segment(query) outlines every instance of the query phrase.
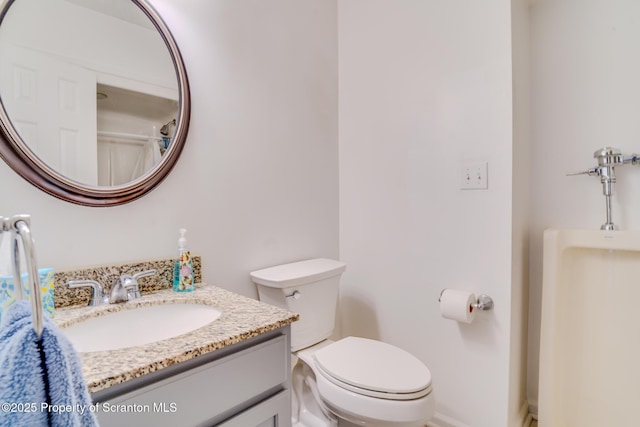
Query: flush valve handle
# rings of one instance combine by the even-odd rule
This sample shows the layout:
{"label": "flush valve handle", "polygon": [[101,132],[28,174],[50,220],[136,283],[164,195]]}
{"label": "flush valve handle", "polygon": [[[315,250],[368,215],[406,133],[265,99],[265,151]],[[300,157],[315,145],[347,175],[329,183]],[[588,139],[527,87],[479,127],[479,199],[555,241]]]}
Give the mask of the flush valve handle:
{"label": "flush valve handle", "polygon": [[599,176],[599,174],[598,169],[594,168],[592,168],[585,171],[573,172],[567,173],[566,176],[573,176],[584,175],[595,176]]}

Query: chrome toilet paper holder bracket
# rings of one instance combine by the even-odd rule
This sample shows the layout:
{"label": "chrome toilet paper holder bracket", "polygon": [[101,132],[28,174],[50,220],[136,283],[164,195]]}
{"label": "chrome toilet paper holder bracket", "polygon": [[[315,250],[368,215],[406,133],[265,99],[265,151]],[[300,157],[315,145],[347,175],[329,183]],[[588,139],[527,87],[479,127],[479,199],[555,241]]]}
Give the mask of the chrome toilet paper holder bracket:
{"label": "chrome toilet paper holder bracket", "polygon": [[[477,297],[476,303],[472,304],[473,308],[478,310],[485,311],[493,309],[494,305],[493,299],[489,296],[485,294],[482,294]],[[441,302],[442,295],[446,289],[442,289],[437,302]]]}
{"label": "chrome toilet paper holder bracket", "polygon": [[494,307],[494,303],[492,299],[492,298],[487,295],[483,294],[482,294],[478,296],[476,304],[472,304],[475,309],[485,311],[490,310]]}

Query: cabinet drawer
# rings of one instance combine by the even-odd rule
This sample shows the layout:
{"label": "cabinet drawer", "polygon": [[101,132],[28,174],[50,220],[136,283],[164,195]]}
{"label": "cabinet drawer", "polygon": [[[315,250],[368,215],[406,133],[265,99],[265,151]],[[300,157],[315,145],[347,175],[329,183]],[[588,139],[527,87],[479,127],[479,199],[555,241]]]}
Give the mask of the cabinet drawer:
{"label": "cabinet drawer", "polygon": [[256,397],[264,398],[266,394],[275,393],[285,387],[288,376],[288,362],[289,355],[285,336],[279,336],[270,340],[150,385],[141,388],[100,404],[98,418],[101,426],[106,427],[110,426],[133,425],[138,426],[205,425],[215,421],[218,416],[227,416],[240,411],[253,404]]}

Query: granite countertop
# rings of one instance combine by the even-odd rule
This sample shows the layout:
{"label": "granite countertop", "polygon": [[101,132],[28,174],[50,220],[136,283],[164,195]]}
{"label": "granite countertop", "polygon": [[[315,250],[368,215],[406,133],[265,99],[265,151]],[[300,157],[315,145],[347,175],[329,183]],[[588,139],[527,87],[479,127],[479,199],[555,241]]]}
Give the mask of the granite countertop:
{"label": "granite countertop", "polygon": [[196,357],[243,341],[266,332],[277,329],[298,320],[298,314],[245,297],[211,285],[198,284],[193,292],[182,293],[166,290],[144,295],[139,299],[120,304],[105,305],[98,307],[67,307],[56,309],[54,320],[59,327],[64,328],[85,319],[127,309],[143,306],[181,302],[213,305],[222,311],[221,316],[210,324],[189,333],[144,345],[116,350],[79,353],[83,368],[83,374],[90,392],[96,392],[155,371],[189,360]]}

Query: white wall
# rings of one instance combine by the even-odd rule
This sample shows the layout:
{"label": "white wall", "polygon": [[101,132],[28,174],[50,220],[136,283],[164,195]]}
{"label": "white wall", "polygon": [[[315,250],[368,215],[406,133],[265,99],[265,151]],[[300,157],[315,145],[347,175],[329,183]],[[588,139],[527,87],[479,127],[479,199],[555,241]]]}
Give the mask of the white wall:
{"label": "white wall", "polygon": [[[537,401],[537,388],[542,264],[542,231],[547,228],[579,228],[598,229],[605,221],[605,203],[598,177],[565,177],[566,172],[585,170],[596,165],[592,153],[603,146],[613,146],[627,153],[640,152],[640,25],[640,2],[629,0],[536,0],[531,2],[531,73],[532,203],[530,299],[528,395],[534,405]],[[617,168],[618,185],[613,205],[613,221],[623,229],[640,229],[640,170],[632,166]]]}
{"label": "white wall", "polygon": [[[438,420],[457,426],[490,427],[514,425],[513,420],[524,402],[522,350],[522,327],[512,324],[512,304],[521,305],[522,296],[512,293],[512,270],[512,246],[521,243],[520,223],[512,232],[512,170],[513,166],[511,8],[509,0],[477,2],[442,0],[429,1],[341,0],[339,4],[340,150],[340,256],[347,264],[342,290],[343,334],[378,338],[407,349],[426,363],[432,372],[438,404]],[[438,298],[441,288],[460,288],[491,295],[495,301],[495,309],[468,326],[440,318]],[[489,189],[485,191],[460,191],[461,161],[471,159],[489,162]],[[515,248],[515,257],[522,257],[522,244]],[[513,357],[520,368],[511,372]],[[510,392],[520,397],[510,401]]]}
{"label": "white wall", "polygon": [[153,4],[165,18],[181,49],[189,75],[192,99],[192,117],[188,140],[180,160],[170,176],[148,195],[127,205],[109,208],[86,208],[60,201],[34,188],[12,171],[4,162],[0,162],[0,179],[3,191],[0,207],[0,215],[31,213],[40,265],[59,269],[114,262],[175,256],[179,227],[187,227],[191,250],[202,255],[205,280],[249,296],[257,296],[248,274],[253,269],[309,257],[338,257],[337,13],[335,1],[313,0],[248,0],[186,1],[152,0]]}

